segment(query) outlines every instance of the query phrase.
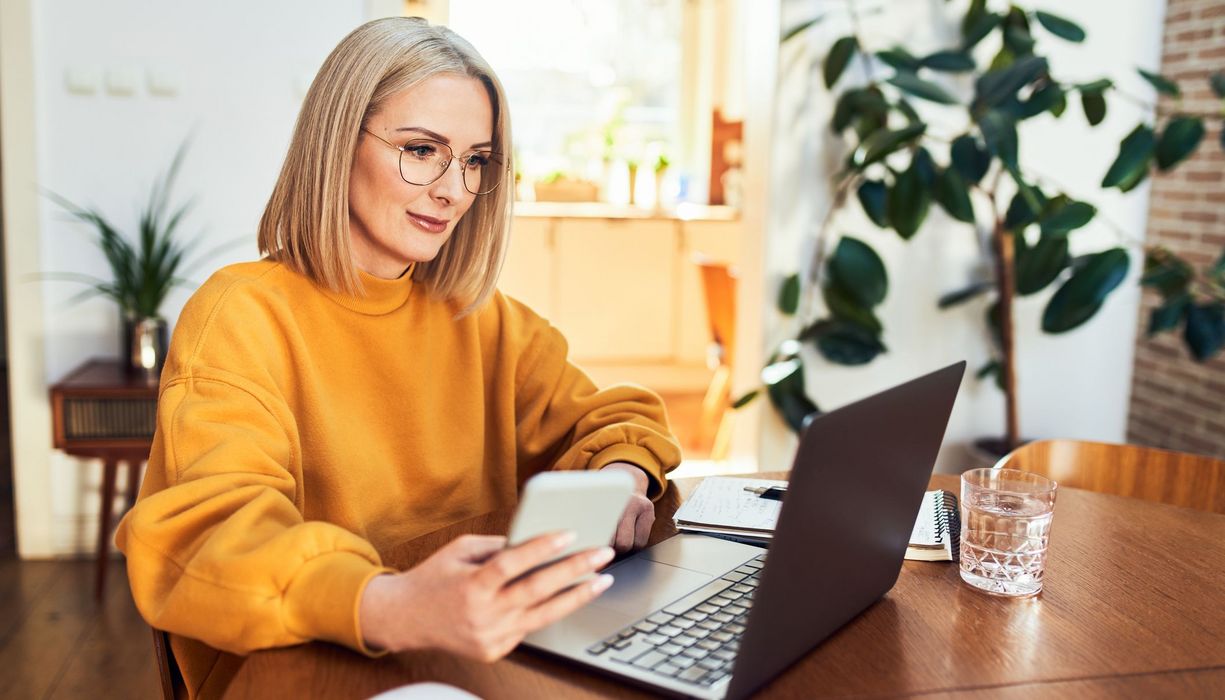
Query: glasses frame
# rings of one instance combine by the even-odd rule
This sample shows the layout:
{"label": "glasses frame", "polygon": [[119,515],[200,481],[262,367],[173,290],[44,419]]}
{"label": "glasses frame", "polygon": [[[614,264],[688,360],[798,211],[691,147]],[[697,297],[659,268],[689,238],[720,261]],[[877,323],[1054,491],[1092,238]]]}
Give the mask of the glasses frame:
{"label": "glasses frame", "polygon": [[[405,183],[417,186],[427,186],[433,184],[449,171],[452,161],[456,160],[456,155],[448,144],[428,138],[414,138],[408,143],[400,147],[363,127],[362,131],[398,151],[398,172]],[[415,144],[422,142],[433,144],[446,149],[449,155],[436,176],[427,182],[420,183],[411,181],[403,173],[403,156],[410,144]],[[502,153],[490,150],[474,149],[460,154],[459,164],[461,171],[461,181],[466,191],[476,196],[492,193],[500,186],[502,178],[489,189],[483,192],[477,192],[468,186],[466,179],[466,164],[463,157],[473,153],[487,154],[495,159],[502,160]],[[511,167],[508,162],[505,169],[508,173]]]}

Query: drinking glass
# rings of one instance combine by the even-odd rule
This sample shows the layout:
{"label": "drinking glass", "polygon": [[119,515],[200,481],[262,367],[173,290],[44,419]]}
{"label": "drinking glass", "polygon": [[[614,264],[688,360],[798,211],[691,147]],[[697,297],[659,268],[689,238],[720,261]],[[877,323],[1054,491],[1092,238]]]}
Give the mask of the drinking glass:
{"label": "drinking glass", "polygon": [[1047,550],[1057,487],[1056,482],[1040,475],[1013,469],[982,468],[962,473],[960,503],[962,522],[960,553],[960,575],[965,582],[987,593],[1013,597],[1031,596],[1040,592],[1043,586]]}

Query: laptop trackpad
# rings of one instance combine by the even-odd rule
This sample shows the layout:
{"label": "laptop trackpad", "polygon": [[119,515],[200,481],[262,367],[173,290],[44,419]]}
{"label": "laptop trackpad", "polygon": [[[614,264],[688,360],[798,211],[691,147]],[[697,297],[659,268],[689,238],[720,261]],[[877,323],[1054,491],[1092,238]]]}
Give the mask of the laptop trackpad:
{"label": "laptop trackpad", "polygon": [[649,560],[641,556],[636,556],[606,570],[615,577],[613,586],[590,604],[639,617],[644,616],[671,603],[712,580],[710,575],[704,574]]}

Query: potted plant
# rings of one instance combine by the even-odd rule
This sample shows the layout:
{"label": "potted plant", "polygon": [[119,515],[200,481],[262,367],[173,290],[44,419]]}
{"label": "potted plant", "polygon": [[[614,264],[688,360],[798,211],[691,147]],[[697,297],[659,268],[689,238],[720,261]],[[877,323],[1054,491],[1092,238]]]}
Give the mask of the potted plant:
{"label": "potted plant", "polygon": [[113,300],[119,307],[123,329],[121,335],[121,360],[131,372],[154,384],[158,380],[168,345],[167,321],[159,312],[171,288],[192,284],[181,276],[185,256],[195,247],[195,241],[184,242],[179,234],[180,226],[191,207],[191,202],[171,206],[170,193],[186,151],[185,143],[177,151],[166,174],[155,181],[147,203],[141,208],[135,237],[128,237],[98,209],[80,206],[57,194],[48,192],[47,196],[77,220],[90,226],[93,240],[105,257],[110,269],[110,280],[79,273],[53,273],[45,277],[87,284],[88,288],[74,299],[79,300],[99,295]]}
{"label": "potted plant", "polygon": [[[865,241],[843,236],[830,252],[832,214],[854,200],[874,224],[909,240],[922,228],[933,202],[987,241],[982,269],[992,271],[964,288],[952,290],[937,301],[944,309],[987,294],[993,297],[985,318],[996,351],[994,360],[977,370],[978,378],[993,378],[1005,394],[1007,426],[995,451],[1008,452],[1020,442],[1014,366],[1018,339],[1012,313],[1018,299],[1057,286],[1042,315],[1042,331],[1059,334],[1077,328],[1094,316],[1128,272],[1130,251],[1118,246],[1074,257],[1069,252],[1068,238],[1095,218],[1097,207],[1074,198],[1029,171],[1018,157],[1018,124],[1045,112],[1061,117],[1071,99],[1079,99],[1087,123],[1096,127],[1105,117],[1108,93],[1119,90],[1110,79],[1067,84],[1037,50],[1039,34],[1045,33],[1069,42],[1082,42],[1086,32],[1072,21],[1044,12],[1030,12],[1012,4],[1006,13],[989,11],[984,0],[970,0],[957,45],[920,57],[902,47],[872,48],[859,34],[854,2],[847,2],[855,32],[836,41],[819,67],[826,86],[833,89],[856,56],[864,62],[866,80],[837,91],[831,129],[851,140],[841,169],[833,176],[833,205],[818,236],[811,280],[789,277],[780,292],[779,311],[800,317],[800,332],[773,352],[761,377],[769,396],[791,427],[798,430],[806,415],[819,410],[805,391],[800,345],[808,341],[830,362],[849,365],[866,364],[885,351],[884,328],[874,309],[888,294],[888,275],[879,255]],[[1149,247],[1142,284],[1157,288],[1165,301],[1150,317],[1149,334],[1181,330],[1192,354],[1202,362],[1220,352],[1225,343],[1225,255],[1210,269],[1198,271],[1169,251]],[[1223,114],[1158,113],[1160,125],[1142,123],[1125,138],[1100,186],[1130,192],[1154,169],[1170,170],[1196,150],[1204,134],[1204,120],[1221,118]],[[961,133],[937,134],[910,101],[918,99],[960,119]],[[956,95],[939,74],[961,74],[972,78],[972,93]],[[1176,95],[1179,88],[1165,77],[1140,70],[1140,75],[1163,94]],[[819,295],[825,309],[800,311],[800,300]],[[783,36],[785,43],[819,22],[820,18],[801,24]],[[1225,76],[1219,73],[1210,79],[1214,92],[1225,99]],[[983,54],[988,36],[998,41],[994,54]],[[755,389],[733,405],[744,406],[760,392]],[[993,56],[984,66],[976,56]]]}

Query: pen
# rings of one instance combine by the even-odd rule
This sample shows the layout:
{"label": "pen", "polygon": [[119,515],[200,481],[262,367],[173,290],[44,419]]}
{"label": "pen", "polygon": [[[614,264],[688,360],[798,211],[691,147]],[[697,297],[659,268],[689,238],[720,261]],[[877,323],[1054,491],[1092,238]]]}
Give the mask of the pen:
{"label": "pen", "polygon": [[786,493],[786,487],[763,487],[744,487],[744,490],[755,494],[760,498],[781,501]]}

